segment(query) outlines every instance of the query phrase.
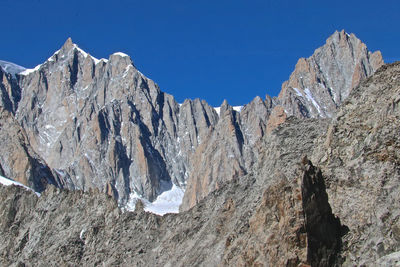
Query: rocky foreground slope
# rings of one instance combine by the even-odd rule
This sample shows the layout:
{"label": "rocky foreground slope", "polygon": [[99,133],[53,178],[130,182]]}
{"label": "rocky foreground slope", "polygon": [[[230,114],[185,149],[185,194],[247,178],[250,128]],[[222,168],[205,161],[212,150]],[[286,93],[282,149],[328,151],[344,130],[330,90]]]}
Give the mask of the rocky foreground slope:
{"label": "rocky foreground slope", "polygon": [[[371,53],[361,41],[354,36],[341,31],[333,34],[310,58],[300,59],[288,82],[284,83],[280,97],[263,99],[257,97],[239,111],[234,109],[225,100],[218,112],[204,101],[197,99],[178,104],[172,96],[161,91],[155,83],[143,75],[135,66],[130,57],[122,53],[115,53],[107,59],[97,59],[89,55],[68,39],[62,47],[47,60],[33,69],[24,70],[9,64],[0,66],[0,105],[3,109],[1,117],[21,133],[17,135],[4,123],[0,130],[0,140],[10,140],[8,145],[0,148],[0,174],[41,191],[49,184],[72,190],[87,190],[96,188],[111,195],[123,206],[139,197],[152,201],[163,192],[171,189],[173,185],[186,190],[181,209],[187,210],[224,183],[249,173],[254,163],[258,161],[262,138],[292,114],[300,118],[330,117],[354,87],[384,63],[379,52]],[[12,159],[17,157],[22,162],[15,164]]]}
{"label": "rocky foreground slope", "polygon": [[0,264],[18,266],[79,265],[92,266],[102,264],[109,265],[136,266],[307,266],[362,265],[373,266],[392,265],[399,261],[400,241],[399,235],[400,203],[399,185],[400,177],[399,153],[400,111],[400,62],[383,67],[353,90],[340,108],[334,119],[299,119],[292,117],[261,139],[258,159],[247,173],[222,184],[191,209],[179,214],[169,214],[162,217],[143,211],[143,206],[139,204],[134,212],[122,213],[114,199],[96,190],[86,192],[61,190],[51,186],[39,198],[33,193],[17,187],[0,187]]}

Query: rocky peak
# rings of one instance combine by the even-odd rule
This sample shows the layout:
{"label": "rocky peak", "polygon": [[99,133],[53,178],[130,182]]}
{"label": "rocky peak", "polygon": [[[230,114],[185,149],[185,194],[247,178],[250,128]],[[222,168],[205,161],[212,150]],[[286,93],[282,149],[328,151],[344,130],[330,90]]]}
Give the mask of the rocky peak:
{"label": "rocky peak", "polygon": [[44,63],[22,73],[19,85],[24,90],[16,114],[16,119],[26,131],[28,142],[38,154],[63,182],[62,187],[73,189],[82,189],[99,188],[114,196],[123,204],[138,196],[151,201],[164,191],[170,189],[173,182],[179,186],[185,186],[189,168],[189,157],[204,140],[218,120],[217,114],[205,101],[195,100],[188,100],[180,108],[172,96],[162,92],[156,84],[138,71],[129,56],[120,52],[110,55],[109,60],[94,58],[68,39],[63,46]]}
{"label": "rocky peak", "polygon": [[72,38],[70,37],[69,36],[63,45],[61,49],[61,51],[66,52],[64,51],[69,51],[75,47],[75,45],[72,41]]}
{"label": "rocky peak", "polygon": [[118,52],[111,55],[110,54],[109,61],[106,63],[111,66],[111,75],[115,76],[120,75],[128,75],[129,71],[137,71],[133,63],[133,62],[129,56],[123,53],[119,52]]}
{"label": "rocky peak", "polygon": [[288,80],[282,86],[282,90],[279,95],[278,99],[280,104],[284,107],[288,115],[294,115],[298,117],[331,117],[353,88],[358,85],[361,81],[373,74],[383,63],[382,57],[379,51],[372,53],[368,51],[366,45],[359,40],[354,34],[350,35],[343,30],[340,32],[336,31],[333,35],[328,38],[325,45],[315,50],[314,54],[308,58],[300,58],[297,63],[294,71]]}

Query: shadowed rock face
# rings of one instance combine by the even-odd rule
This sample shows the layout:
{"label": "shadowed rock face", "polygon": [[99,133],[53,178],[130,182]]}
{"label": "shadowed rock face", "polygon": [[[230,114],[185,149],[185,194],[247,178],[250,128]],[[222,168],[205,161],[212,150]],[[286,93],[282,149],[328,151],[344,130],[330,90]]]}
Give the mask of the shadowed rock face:
{"label": "shadowed rock face", "polygon": [[21,97],[21,90],[17,83],[16,79],[15,78],[12,73],[8,73],[1,67],[1,63],[0,66],[0,107],[2,107],[10,112],[14,112],[16,109],[18,105],[18,103]]}
{"label": "shadowed rock face", "polygon": [[346,227],[341,225],[339,219],[332,214],[331,208],[328,202],[328,198],[324,181],[321,171],[313,166],[311,162],[306,158],[303,158],[303,165],[305,170],[302,179],[302,198],[307,236],[308,249],[307,254],[307,261],[313,266],[333,266],[338,263],[340,263],[340,259],[338,258],[341,247],[341,236],[345,231]]}

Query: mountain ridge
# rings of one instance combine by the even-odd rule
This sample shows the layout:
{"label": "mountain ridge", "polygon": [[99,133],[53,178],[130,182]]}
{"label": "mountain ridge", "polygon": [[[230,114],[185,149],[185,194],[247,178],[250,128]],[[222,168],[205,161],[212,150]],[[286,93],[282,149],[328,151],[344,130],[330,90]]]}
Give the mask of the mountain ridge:
{"label": "mountain ridge", "polygon": [[[273,98],[266,96],[265,101],[258,96],[238,111],[224,101],[218,111],[201,99],[187,100],[178,105],[173,96],[161,91],[157,84],[138,71],[130,57],[118,52],[99,60],[82,50],[68,38],[64,45],[47,60],[33,69],[29,69],[17,75],[17,82],[11,77],[9,89],[4,95],[10,96],[13,91],[20,92],[20,99],[10,97],[9,111],[13,113],[17,122],[26,132],[29,146],[44,161],[55,177],[53,181],[59,188],[80,189],[98,188],[117,198],[122,206],[139,196],[151,201],[174,184],[186,190],[181,210],[189,208],[218,187],[221,182],[242,176],[257,160],[259,142],[264,135],[269,133],[289,116],[294,115],[301,118],[332,115],[337,106],[329,107],[331,113],[316,112],[317,105],[323,107],[321,100],[327,101],[327,87],[319,93],[312,86],[297,89],[302,96],[296,95],[289,78],[288,87],[283,86],[280,96]],[[369,71],[360,76],[360,80],[370,75],[379,64],[383,64],[379,52],[372,66],[368,58],[369,53],[365,45],[353,35],[349,37],[343,31],[334,33],[328,40],[326,45],[335,44],[333,48],[355,54],[347,69],[338,74],[346,80],[362,61]],[[323,72],[312,71],[309,80],[314,83]],[[298,60],[309,66],[308,60]],[[8,178],[17,179],[9,173]],[[161,183],[170,185],[162,188]],[[8,106],[4,100],[1,106]],[[292,77],[297,76],[296,68]],[[27,178],[17,178],[24,182]],[[344,48],[340,47],[341,42],[345,44]]]}

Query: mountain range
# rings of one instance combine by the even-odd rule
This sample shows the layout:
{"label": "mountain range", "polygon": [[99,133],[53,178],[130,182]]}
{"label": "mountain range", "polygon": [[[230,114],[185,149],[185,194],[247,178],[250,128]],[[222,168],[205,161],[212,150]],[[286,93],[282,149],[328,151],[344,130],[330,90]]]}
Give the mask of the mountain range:
{"label": "mountain range", "polygon": [[[3,241],[1,263],[57,264],[56,254],[66,264],[105,265],[213,265],[320,266],[391,263],[397,259],[400,246],[398,235],[398,165],[399,64],[385,65],[380,52],[371,52],[353,33],[335,32],[310,58],[300,58],[288,80],[277,97],[256,97],[249,103],[240,107],[232,107],[225,101],[218,107],[211,107],[205,100],[195,99],[179,103],[138,70],[129,56],[120,52],[112,54],[108,59],[97,59],[82,50],[70,39],[46,61],[33,69],[26,69],[12,63],[0,62],[0,141],[0,175],[20,183],[43,195],[39,197],[27,190],[15,187],[0,187],[2,199],[0,209],[5,219],[0,225]],[[179,211],[179,215],[168,214],[162,217],[144,211],[149,210],[160,214]],[[48,251],[44,257],[37,258],[38,249]],[[173,205],[165,209],[165,201]]]}
{"label": "mountain range", "polygon": [[[380,52],[371,53],[359,39],[342,31],[334,33],[321,48],[317,49],[311,57],[300,59],[288,81],[282,85],[282,90],[278,97],[255,98],[252,102],[236,110],[225,101],[217,110],[202,100],[197,99],[178,104],[172,96],[161,91],[157,85],[138,70],[129,56],[117,52],[106,59],[98,60],[82,50],[70,39],[45,62],[32,69],[22,69],[17,75],[12,64],[2,65],[2,103],[4,118],[15,121],[14,125],[23,135],[2,148],[0,164],[1,175],[27,185],[40,192],[49,184],[72,190],[96,188],[108,193],[118,200],[121,206],[134,202],[138,198],[143,198],[151,202],[174,185],[186,191],[181,210],[191,207],[213,190],[222,182],[244,175],[257,159],[257,145],[264,135],[272,130],[289,116],[304,118],[331,117],[352,89],[384,63]],[[9,139],[9,131],[2,131],[3,138]]]}

